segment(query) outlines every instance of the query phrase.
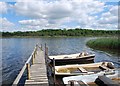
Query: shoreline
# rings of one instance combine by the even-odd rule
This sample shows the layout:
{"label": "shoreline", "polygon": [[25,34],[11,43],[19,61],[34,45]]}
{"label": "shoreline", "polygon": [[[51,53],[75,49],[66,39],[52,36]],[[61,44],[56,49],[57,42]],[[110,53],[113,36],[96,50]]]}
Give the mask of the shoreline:
{"label": "shoreline", "polygon": [[110,37],[114,37],[112,38],[117,37],[119,36],[0,36],[0,38],[41,38],[39,37],[45,38],[43,37],[47,38],[46,37],[50,38],[53,37],[57,38],[66,37],[106,37],[104,38]]}

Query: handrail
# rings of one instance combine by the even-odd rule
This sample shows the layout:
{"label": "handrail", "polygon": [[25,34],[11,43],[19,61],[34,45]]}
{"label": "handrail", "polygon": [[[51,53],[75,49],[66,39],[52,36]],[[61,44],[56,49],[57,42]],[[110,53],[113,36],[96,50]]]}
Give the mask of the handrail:
{"label": "handrail", "polygon": [[32,57],[32,56],[36,51],[37,47],[35,47],[31,55],[26,62],[27,63],[29,63],[31,61]]}
{"label": "handrail", "polygon": [[20,79],[21,79],[22,76],[26,68],[26,64],[25,64],[19,73],[17,77],[13,83],[13,86],[18,84]]}
{"label": "handrail", "polygon": [[[33,51],[32,53],[26,62],[23,67],[14,81],[12,86],[17,85],[19,82],[22,76],[26,69],[30,69],[28,67],[30,63],[30,61],[33,59],[31,58],[35,58],[36,57],[32,55],[35,55],[36,52],[39,47],[42,51],[42,45],[40,48],[37,44]],[[28,73],[31,71],[27,70]],[[28,74],[28,76],[29,76],[29,75]],[[28,78],[29,80],[29,77]]]}

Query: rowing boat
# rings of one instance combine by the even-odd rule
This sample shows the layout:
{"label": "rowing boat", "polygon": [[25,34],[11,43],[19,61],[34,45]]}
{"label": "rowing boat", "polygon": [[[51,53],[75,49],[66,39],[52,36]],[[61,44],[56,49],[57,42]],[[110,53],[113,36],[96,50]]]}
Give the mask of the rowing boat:
{"label": "rowing boat", "polygon": [[74,64],[69,65],[55,66],[55,75],[67,76],[72,75],[80,75],[93,74],[101,72],[101,71],[104,72],[108,71],[109,72],[112,70],[114,70],[114,64],[111,62],[99,62],[97,63],[83,64],[76,64],[72,65]]}
{"label": "rowing boat", "polygon": [[55,60],[55,65],[61,65],[72,64],[76,64],[74,63],[79,64],[93,63],[94,61],[95,54],[89,54],[81,53],[77,53],[77,54],[63,55],[49,56],[49,58],[51,61],[52,64],[53,62],[53,57]]}
{"label": "rowing boat", "polygon": [[[113,72],[113,74],[108,74],[107,72],[103,72],[103,71],[95,74],[87,75],[82,75],[74,76],[64,77],[63,79],[63,83],[67,85],[67,84],[71,84],[69,83],[71,82],[75,84],[84,84],[87,86],[91,84],[97,84],[96,81],[98,77],[99,76],[103,76],[107,77],[111,79],[116,79],[114,78],[118,77],[119,71],[117,70],[115,70],[110,72]],[[80,85],[80,86],[81,86],[82,85]]]}

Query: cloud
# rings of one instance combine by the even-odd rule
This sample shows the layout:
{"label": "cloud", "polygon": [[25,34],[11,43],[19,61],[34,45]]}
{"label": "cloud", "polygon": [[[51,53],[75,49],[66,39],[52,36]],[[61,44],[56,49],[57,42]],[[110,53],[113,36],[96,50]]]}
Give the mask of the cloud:
{"label": "cloud", "polygon": [[8,18],[3,17],[5,18],[0,18],[0,24],[1,28],[0,26],[0,31],[10,31],[12,29],[14,29],[12,28],[16,25],[8,20],[6,19]]}
{"label": "cloud", "polygon": [[112,6],[109,10],[108,12],[102,14],[101,18],[98,20],[98,26],[101,27],[102,25],[103,28],[112,29],[118,29],[118,6]]}
{"label": "cloud", "polygon": [[[19,20],[18,23],[22,25],[22,29],[29,30],[38,30],[47,28],[51,28],[55,29],[60,28],[73,28],[73,26],[71,25],[65,25],[65,23],[67,23],[71,24],[71,22],[73,22],[77,23],[74,27],[86,28],[101,29],[118,29],[116,28],[118,21],[118,6],[111,5],[111,6],[105,4],[105,2],[103,2],[95,0],[58,0],[24,0],[24,2],[21,0],[16,0],[17,2],[13,5],[12,6],[13,9],[16,13],[18,17],[21,16],[27,17],[26,18],[26,20]],[[106,9],[107,7],[107,11]]]}
{"label": "cloud", "polygon": [[53,24],[49,24],[47,20],[45,19],[35,19],[31,20],[22,20],[18,22],[23,26],[25,27],[23,28],[28,28],[32,30],[32,29],[35,30],[45,29],[54,28],[54,29],[60,27],[60,24],[55,24],[57,23]]}
{"label": "cloud", "polygon": [[[59,19],[68,17],[72,17],[78,15],[76,16],[80,16],[79,14],[85,13],[89,13],[93,14],[99,12],[101,12],[102,11],[104,7],[104,3],[98,1],[92,0],[87,0],[83,1],[77,0],[57,0],[52,2],[42,1],[44,0],[36,1],[36,0],[32,2],[32,0],[28,2],[27,1],[29,0],[26,0],[26,2],[17,2],[14,7],[17,13],[21,15],[33,18],[40,18],[55,19]],[[83,10],[84,9],[86,10]]]}
{"label": "cloud", "polygon": [[118,16],[118,6],[114,6],[110,9],[110,13],[114,15],[114,16]]}
{"label": "cloud", "polygon": [[38,25],[46,25],[47,23],[48,22],[44,19],[38,20],[37,18],[36,20],[34,19],[32,20],[25,20],[19,21],[20,24],[25,25],[37,26]]}
{"label": "cloud", "polygon": [[[33,19],[34,20],[27,20],[26,24],[28,26],[27,24],[31,25],[29,23],[34,21],[38,22],[38,19],[42,19],[46,21],[46,24],[42,25],[45,26],[47,25],[48,28],[52,26],[52,27],[55,26],[59,26],[55,28],[58,28],[60,27],[64,25],[61,25],[66,22],[75,21],[79,23],[81,27],[86,27],[88,23],[88,21],[94,20],[94,17],[90,16],[91,14],[95,14],[99,12],[103,11],[104,7],[104,3],[98,1],[92,0],[84,0],[86,1],[78,0],[70,0],[72,1],[64,0],[57,0],[50,2],[41,0],[38,2],[39,1],[34,1],[30,0],[30,2],[28,2],[28,0],[24,1],[26,2],[17,2],[14,7],[14,10],[15,8],[17,14],[20,15],[26,16]],[[23,20],[22,22],[18,22],[22,24]],[[33,24],[31,23],[31,24],[32,26]]]}
{"label": "cloud", "polygon": [[0,14],[7,13],[8,7],[8,5],[4,2],[0,2]]}

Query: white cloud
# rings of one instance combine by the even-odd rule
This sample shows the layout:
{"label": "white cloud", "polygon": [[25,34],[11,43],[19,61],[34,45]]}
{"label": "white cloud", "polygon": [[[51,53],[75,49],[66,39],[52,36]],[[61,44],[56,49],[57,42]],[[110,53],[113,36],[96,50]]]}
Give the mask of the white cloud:
{"label": "white cloud", "polygon": [[36,1],[31,2],[33,1],[31,0],[28,2],[28,0],[24,1],[26,2],[17,2],[14,7],[15,8],[17,13],[22,15],[34,18],[40,18],[55,19],[59,19],[67,17],[73,17],[77,15],[77,16],[81,16],[79,15],[85,13],[89,13],[93,14],[99,12],[101,12],[102,11],[104,7],[104,3],[98,1],[92,0],[83,0],[85,1],[79,0],[58,0],[51,2],[47,3],[49,2],[41,0],[39,2],[35,0]]}
{"label": "white cloud", "polygon": [[[42,20],[46,21],[44,25],[43,23],[43,28],[47,27],[48,28],[55,27],[53,28],[58,28],[63,26],[67,27],[65,25],[61,25],[66,22],[75,21],[79,23],[80,24],[79,26],[83,27],[90,26],[92,24],[95,19],[92,15],[91,17],[90,14],[94,14],[100,12],[104,10],[104,3],[94,0],[83,0],[85,1],[81,0],[56,0],[51,2],[40,0],[39,2],[35,0],[36,1],[30,0],[31,1],[25,0],[25,2],[17,2],[14,7],[14,10],[15,8],[17,14],[20,15],[26,16],[30,18],[32,18],[32,20],[27,20],[20,22],[19,23],[23,24],[24,22],[24,26],[26,24],[27,26],[31,24],[31,26],[35,26],[34,24],[38,23],[37,22],[41,24],[42,25],[40,21],[38,20],[44,19]],[[32,23],[35,22],[37,23]],[[90,25],[89,24],[90,22]]]}
{"label": "white cloud", "polygon": [[46,25],[47,23],[48,22],[44,19],[38,20],[37,18],[36,20],[34,19],[32,20],[25,20],[19,21],[20,24],[25,25],[37,26],[38,25]]}
{"label": "white cloud", "polygon": [[118,29],[118,6],[112,6],[109,10],[109,11],[102,14],[101,17],[97,22],[98,24],[97,23],[98,27],[104,28],[109,30],[110,29]]}
{"label": "white cloud", "polygon": [[110,9],[110,13],[114,15],[114,16],[118,16],[118,6],[114,6]]}
{"label": "white cloud", "polygon": [[9,30],[13,29],[14,23],[13,23],[8,20],[6,19],[8,18],[0,18],[0,24],[1,28],[0,26],[0,31],[11,31]]}
{"label": "white cloud", "polygon": [[101,24],[117,24],[118,22],[118,17],[116,16],[112,16],[108,17],[103,17],[99,19],[101,20],[97,21]]}
{"label": "white cloud", "polygon": [[52,28],[56,28],[60,27],[60,24],[55,24],[57,23],[53,24],[48,23],[48,21],[44,19],[38,19],[40,20],[36,19],[32,19],[34,20],[23,20],[19,21],[20,24],[24,26],[24,28],[27,28],[35,30],[46,29]]}
{"label": "white cloud", "polygon": [[0,2],[0,14],[7,13],[8,7],[8,5],[4,2]]}
{"label": "white cloud", "polygon": [[[73,27],[88,28],[99,29],[97,28],[104,29],[116,29],[116,28],[118,21],[118,6],[112,6],[105,5],[105,2],[103,2],[95,0],[23,0],[16,0],[17,2],[13,5],[12,6],[13,9],[11,10],[14,10],[18,16],[24,16],[28,18],[29,19],[23,20],[19,20],[18,23],[22,25],[21,31],[22,30],[37,30],[49,28],[57,29],[58,28],[64,28],[68,27],[69,28],[73,28],[72,24],[71,26],[69,26],[63,24],[67,23],[71,24],[71,22],[75,21],[78,25],[77,25]],[[105,8],[109,9],[109,11],[106,11]],[[3,13],[7,12],[7,9],[3,11],[6,11]],[[9,6],[8,4],[5,6]],[[4,4],[6,4],[5,2]]]}

